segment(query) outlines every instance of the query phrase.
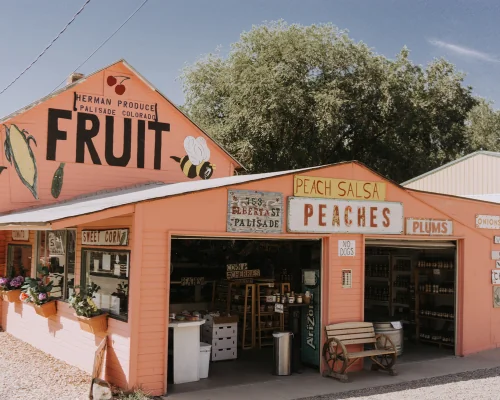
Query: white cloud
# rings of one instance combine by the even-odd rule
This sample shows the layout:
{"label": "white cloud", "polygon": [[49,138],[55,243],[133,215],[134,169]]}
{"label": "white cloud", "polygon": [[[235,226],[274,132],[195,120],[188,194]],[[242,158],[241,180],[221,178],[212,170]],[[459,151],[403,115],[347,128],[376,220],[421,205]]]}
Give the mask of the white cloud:
{"label": "white cloud", "polygon": [[432,39],[428,41],[431,45],[442,48],[459,55],[473,59],[490,62],[494,62],[496,63],[500,62],[500,60],[493,56],[487,53],[482,52],[469,48],[462,46],[457,45],[439,40]]}

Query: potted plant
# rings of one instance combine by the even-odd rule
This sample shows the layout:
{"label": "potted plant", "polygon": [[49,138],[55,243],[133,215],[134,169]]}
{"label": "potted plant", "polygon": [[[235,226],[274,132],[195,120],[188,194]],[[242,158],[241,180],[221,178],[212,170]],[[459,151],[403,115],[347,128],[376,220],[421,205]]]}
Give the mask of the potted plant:
{"label": "potted plant", "polygon": [[93,282],[85,287],[77,286],[76,285],[75,290],[69,299],[70,307],[74,309],[82,330],[95,334],[107,331],[107,315],[97,307],[93,300],[94,296],[101,288]]}
{"label": "potted plant", "polygon": [[20,300],[26,303],[33,305],[37,314],[47,318],[57,313],[56,304],[56,300],[49,296],[53,286],[53,282],[47,280],[48,273],[48,269],[44,267],[39,269],[41,277],[33,278],[25,278],[24,284],[21,289]]}
{"label": "potted plant", "polygon": [[18,301],[21,293],[21,288],[24,283],[24,277],[22,276],[12,277],[0,277],[0,286],[1,296],[3,300],[12,303]]}

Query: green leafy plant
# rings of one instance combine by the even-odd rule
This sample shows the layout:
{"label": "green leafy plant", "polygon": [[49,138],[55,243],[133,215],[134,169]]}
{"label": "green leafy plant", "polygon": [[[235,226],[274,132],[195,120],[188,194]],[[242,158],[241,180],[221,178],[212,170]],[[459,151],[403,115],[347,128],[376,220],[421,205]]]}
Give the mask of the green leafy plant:
{"label": "green leafy plant", "polygon": [[137,389],[137,390],[126,392],[119,390],[116,392],[114,398],[120,400],[151,400],[155,398],[150,395],[150,394],[141,389]]}
{"label": "green leafy plant", "polygon": [[26,303],[32,303],[38,305],[42,305],[54,299],[49,295],[53,288],[53,281],[47,279],[48,275],[49,275],[47,267],[39,267],[38,270],[39,277],[35,278],[31,278],[29,277],[25,278],[24,283],[21,289],[22,292],[20,296],[20,300]]}
{"label": "green leafy plant", "polygon": [[100,286],[99,286],[94,283],[92,283],[84,287],[80,286],[76,286],[73,295],[68,299],[70,307],[74,309],[77,316],[89,318],[100,315],[104,312],[97,307],[93,300],[95,294],[100,290]]}

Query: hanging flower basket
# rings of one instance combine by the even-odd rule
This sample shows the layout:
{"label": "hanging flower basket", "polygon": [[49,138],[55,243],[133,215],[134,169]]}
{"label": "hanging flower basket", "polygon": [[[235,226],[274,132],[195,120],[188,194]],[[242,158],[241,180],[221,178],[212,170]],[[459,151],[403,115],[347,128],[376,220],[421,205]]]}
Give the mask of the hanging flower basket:
{"label": "hanging flower basket", "polygon": [[11,303],[17,302],[20,301],[19,297],[21,293],[21,290],[7,290],[1,292],[1,296],[4,302],[5,301]]}
{"label": "hanging flower basket", "polygon": [[97,316],[89,318],[81,316],[77,316],[80,324],[80,328],[84,331],[89,332],[93,334],[97,334],[102,332],[106,332],[108,327],[107,314],[102,314]]}
{"label": "hanging flower basket", "polygon": [[51,316],[56,315],[57,311],[56,306],[56,301],[54,300],[55,301],[50,301],[41,305],[38,305],[34,304],[34,307],[37,314],[43,317],[48,318]]}

